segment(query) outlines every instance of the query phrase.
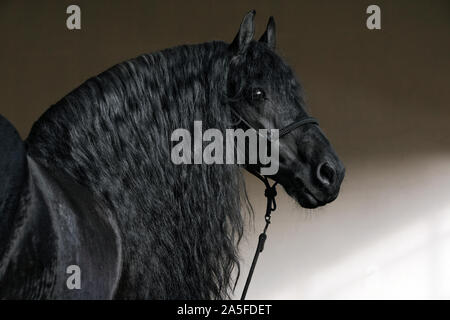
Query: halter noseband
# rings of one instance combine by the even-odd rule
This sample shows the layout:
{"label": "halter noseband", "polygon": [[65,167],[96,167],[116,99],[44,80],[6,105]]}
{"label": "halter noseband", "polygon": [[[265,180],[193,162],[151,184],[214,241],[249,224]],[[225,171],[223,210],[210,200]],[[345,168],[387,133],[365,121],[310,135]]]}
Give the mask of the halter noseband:
{"label": "halter noseband", "polygon": [[[263,232],[259,235],[257,247],[254,256],[241,297],[241,300],[245,300],[246,295],[260,254],[264,248],[264,244],[267,238],[266,232],[271,221],[271,213],[276,210],[276,203],[275,198],[277,194],[276,189],[277,181],[271,186],[267,177],[253,170],[248,170],[248,171],[262,181],[266,188],[264,193],[267,200],[265,219],[266,223]],[[312,124],[319,125],[316,119],[308,116],[294,122],[279,130],[279,135],[278,139],[290,133],[294,130],[306,124]],[[260,134],[249,122],[242,118],[238,112],[231,108],[231,112],[248,127],[254,130],[259,134]],[[272,141],[271,137],[268,135],[264,137],[270,141]]]}
{"label": "halter noseband", "polygon": [[[318,121],[315,118],[307,116],[286,126],[281,129],[279,129],[279,134],[278,139],[288,134],[294,130],[304,125],[309,124],[314,124],[319,125]],[[254,128],[251,124],[242,117],[238,112],[231,108],[231,112],[241,121],[248,127],[258,132],[258,134],[259,134],[258,130]],[[269,135],[266,138],[271,141],[272,141]]]}

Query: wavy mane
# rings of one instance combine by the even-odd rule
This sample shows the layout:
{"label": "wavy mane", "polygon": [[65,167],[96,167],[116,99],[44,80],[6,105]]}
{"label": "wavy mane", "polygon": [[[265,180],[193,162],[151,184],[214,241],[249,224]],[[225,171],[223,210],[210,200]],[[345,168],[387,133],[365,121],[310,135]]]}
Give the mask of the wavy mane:
{"label": "wavy mane", "polygon": [[170,135],[175,128],[192,129],[194,120],[203,120],[203,129],[212,128],[225,129],[229,115],[222,100],[226,89],[226,74],[229,59],[226,42],[212,42],[198,45],[182,46],[142,56],[119,64],[87,81],[50,108],[34,125],[26,142],[29,153],[36,161],[48,168],[57,168],[90,190],[101,202],[117,221],[122,237],[122,272],[119,287],[116,293],[116,298],[139,298],[172,299],[189,297],[194,299],[227,298],[232,290],[233,279],[239,276],[239,267],[237,245],[243,234],[243,220],[240,209],[242,199],[246,199],[242,176],[237,165],[173,165],[170,159],[171,144]]}

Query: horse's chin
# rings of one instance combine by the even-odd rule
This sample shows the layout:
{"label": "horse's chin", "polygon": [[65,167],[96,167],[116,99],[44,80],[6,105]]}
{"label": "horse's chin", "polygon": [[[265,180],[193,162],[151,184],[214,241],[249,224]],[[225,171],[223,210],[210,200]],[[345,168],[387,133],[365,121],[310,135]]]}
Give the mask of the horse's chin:
{"label": "horse's chin", "polygon": [[304,208],[310,209],[314,209],[323,206],[327,204],[327,202],[324,202],[318,199],[306,188],[284,187],[289,196],[290,196],[298,203]]}

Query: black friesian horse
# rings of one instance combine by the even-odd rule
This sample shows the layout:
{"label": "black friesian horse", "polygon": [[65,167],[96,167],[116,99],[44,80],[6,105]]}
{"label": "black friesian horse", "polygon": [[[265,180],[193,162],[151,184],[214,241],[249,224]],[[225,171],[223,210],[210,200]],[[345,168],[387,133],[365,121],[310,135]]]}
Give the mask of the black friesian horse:
{"label": "black friesian horse", "polygon": [[[194,299],[228,298],[239,272],[237,247],[243,232],[241,205],[246,203],[245,189],[239,165],[174,165],[170,160],[172,131],[178,128],[192,128],[194,120],[202,120],[204,129],[216,128],[224,132],[232,121],[231,107],[248,122],[259,128],[281,128],[295,120],[307,116],[301,89],[291,69],[275,52],[275,25],[272,17],[260,41],[254,41],[254,10],[246,15],[232,44],[217,42],[177,47],[142,56],[119,64],[87,81],[50,108],[34,125],[24,144],[15,130],[4,118],[0,117],[0,298],[56,299],[96,298],[103,299],[115,298]],[[280,139],[280,169],[273,178],[303,207],[314,208],[332,201],[337,197],[344,174],[344,168],[320,128],[313,124],[307,124]],[[81,289],[70,290],[67,286],[67,268],[72,264],[81,268]]]}

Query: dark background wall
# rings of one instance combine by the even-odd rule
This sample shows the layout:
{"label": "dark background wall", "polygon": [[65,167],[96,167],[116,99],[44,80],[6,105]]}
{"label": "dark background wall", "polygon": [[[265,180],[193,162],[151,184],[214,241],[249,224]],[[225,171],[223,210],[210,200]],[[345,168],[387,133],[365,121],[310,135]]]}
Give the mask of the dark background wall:
{"label": "dark background wall", "polygon": [[[0,1],[0,113],[9,118],[25,139],[32,124],[48,107],[90,77],[121,61],[146,53],[181,44],[219,40],[232,41],[244,13],[256,8],[257,36],[263,33],[269,15],[276,16],[279,51],[296,70],[305,87],[311,112],[319,121],[347,167],[347,176],[339,199],[325,208],[312,212],[299,208],[282,192],[280,196],[280,207],[270,233],[270,239],[249,294],[249,298],[430,297],[450,297],[450,274],[446,252],[450,250],[450,187],[450,58],[450,2],[445,1],[176,1]],[[379,4],[382,14],[382,30],[370,31],[365,27],[366,9],[369,4]],[[82,31],[69,31],[66,27],[66,7],[77,3],[82,9]],[[262,187],[253,178],[247,177],[250,196],[258,213],[263,211]],[[250,228],[248,239],[243,245],[244,256],[249,258],[256,236]],[[263,217],[257,215],[256,232]]]}

